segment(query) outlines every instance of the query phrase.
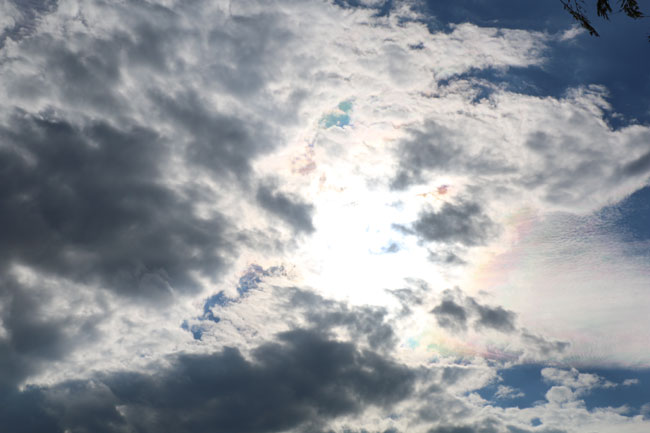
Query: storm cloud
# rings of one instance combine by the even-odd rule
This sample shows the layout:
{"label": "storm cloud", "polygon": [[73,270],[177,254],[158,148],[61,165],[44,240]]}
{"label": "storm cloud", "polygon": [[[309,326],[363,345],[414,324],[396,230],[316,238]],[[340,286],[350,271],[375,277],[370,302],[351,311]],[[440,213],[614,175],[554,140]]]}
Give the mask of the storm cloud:
{"label": "storm cloud", "polygon": [[153,131],[135,126],[118,129],[104,122],[91,123],[82,127],[75,126],[62,119],[18,113],[13,117],[11,127],[0,128],[0,133],[5,144],[0,150],[1,202],[0,221],[6,234],[4,240],[6,247],[0,254],[1,264],[6,268],[11,262],[19,262],[43,271],[86,283],[95,283],[128,296],[159,298],[169,294],[170,285],[181,291],[197,290],[191,274],[195,270],[208,277],[216,276],[224,262],[218,250],[228,245],[221,234],[228,223],[223,217],[215,216],[209,221],[193,215],[191,202],[162,183],[168,144]]}
{"label": "storm cloud", "polygon": [[[147,432],[207,432],[217,430],[225,432],[276,432],[306,425],[315,430],[327,420],[343,415],[353,414],[373,406],[387,408],[409,396],[412,391],[416,374],[408,368],[370,352],[357,350],[353,344],[332,341],[316,331],[295,330],[278,335],[278,342],[268,343],[254,349],[250,361],[234,347],[210,355],[182,355],[173,361],[170,368],[148,374],[123,372],[104,376],[89,382],[67,382],[48,389],[31,389],[20,394],[15,407],[5,407],[0,418],[4,431],[22,431],[21,418],[17,419],[15,410],[33,412],[32,425],[48,425],[54,431],[76,431],[124,432],[133,430]],[[55,414],[56,425],[51,417],[45,414]]]}

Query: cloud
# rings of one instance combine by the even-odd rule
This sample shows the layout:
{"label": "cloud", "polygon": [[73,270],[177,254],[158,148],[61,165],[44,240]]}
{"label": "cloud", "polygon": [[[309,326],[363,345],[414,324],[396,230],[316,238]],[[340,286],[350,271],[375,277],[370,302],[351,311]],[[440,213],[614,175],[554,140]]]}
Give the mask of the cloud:
{"label": "cloud", "polygon": [[447,299],[442,301],[439,305],[434,308],[431,312],[435,315],[439,325],[443,327],[459,330],[466,330],[467,314],[465,308],[457,304],[452,300]]}
{"label": "cloud", "polygon": [[482,211],[478,203],[462,202],[458,204],[445,203],[439,211],[425,210],[418,215],[418,219],[413,223],[410,229],[422,240],[429,242],[458,243],[467,246],[471,246],[484,243],[495,226]]}
{"label": "cloud", "polygon": [[576,400],[576,393],[567,386],[553,386],[546,392],[545,396],[549,403],[554,404],[562,405],[563,404],[572,402]]}
{"label": "cloud", "polygon": [[525,396],[525,394],[519,390],[515,388],[509,386],[503,385],[499,385],[495,394],[496,399],[514,399]]}
{"label": "cloud", "polygon": [[[478,297],[469,296],[458,288],[445,290],[439,295],[430,298],[422,305],[435,305],[426,312],[436,321],[428,326],[436,330],[417,337],[416,341],[426,341],[430,339],[433,346],[440,346],[440,352],[447,356],[469,357],[480,356],[501,362],[535,363],[562,362],[571,346],[570,342],[551,338],[544,334],[534,333],[517,325],[521,315],[500,305],[489,304],[482,301],[483,295],[479,293]],[[419,316],[419,321],[425,320]]]}
{"label": "cloud", "polygon": [[440,303],[431,311],[436,317],[438,324],[443,327],[456,331],[466,331],[469,318],[474,317],[473,327],[477,330],[484,328],[491,329],[505,333],[512,333],[517,329],[515,325],[516,313],[507,310],[500,306],[495,307],[483,305],[478,302],[472,297],[466,297],[460,290],[456,289],[455,291],[447,290],[443,293],[444,297]]}
{"label": "cloud", "polygon": [[[26,391],[18,401],[24,404],[33,404],[37,414],[50,413],[44,420],[36,419],[33,423],[44,422],[54,417],[60,427],[56,431],[128,431],[134,429],[145,431],[207,431],[218,425],[223,432],[265,432],[280,431],[305,425],[315,428],[330,418],[360,412],[370,405],[387,408],[405,398],[412,392],[415,373],[407,368],[369,351],[359,352],[353,344],[334,341],[315,331],[297,329],[279,335],[277,341],[261,345],[252,352],[252,360],[246,360],[236,348],[226,348],[220,352],[204,355],[181,355],[172,361],[170,367],[145,374],[124,372],[107,375],[85,382],[76,381],[62,383],[52,388]],[[17,429],[11,408],[4,407],[3,430],[13,431]]]}
{"label": "cloud", "polygon": [[[28,377],[67,357],[74,350],[91,344],[102,335],[99,325],[103,322],[102,310],[98,308],[89,308],[85,311],[66,312],[56,311],[56,307],[67,307],[66,303],[61,301],[67,296],[66,290],[61,290],[56,294],[56,287],[40,281],[23,281],[12,272],[7,272],[0,280],[0,299],[1,303],[0,340],[0,389],[6,392],[19,385]],[[75,301],[95,302],[93,297],[82,293],[77,296]]]}
{"label": "cloud", "polygon": [[34,33],[37,24],[37,20],[43,15],[50,13],[57,9],[57,0],[33,0],[28,2],[20,2],[6,1],[0,4],[0,11],[2,11],[2,17],[0,23],[0,47],[4,46],[8,38],[15,40],[19,40]]}
{"label": "cloud", "polygon": [[650,170],[650,151],[635,160],[627,163],[622,167],[622,172],[624,175],[631,176],[643,174]]}
{"label": "cloud", "polygon": [[565,341],[549,341],[545,338],[541,336],[532,334],[525,330],[522,330],[521,335],[522,341],[524,344],[526,352],[523,358],[531,357],[535,359],[553,357],[554,355],[563,353],[570,345],[570,343]]}
{"label": "cloud", "polygon": [[[496,203],[513,193],[525,201],[550,210],[560,210],[579,213],[594,210],[606,204],[608,200],[620,200],[620,192],[643,177],[644,157],[647,151],[639,145],[647,140],[645,128],[630,127],[614,132],[594,118],[594,123],[579,125],[566,119],[591,119],[596,111],[601,116],[611,108],[606,101],[607,90],[601,86],[592,85],[570,90],[560,99],[538,98],[504,91],[497,86],[479,79],[468,78],[454,81],[438,88],[437,98],[456,92],[465,92],[470,100],[477,97],[477,87],[488,86],[493,93],[466,106],[467,114],[458,117],[450,112],[443,114],[439,112],[425,120],[409,124],[407,135],[399,141],[395,151],[398,163],[391,185],[394,190],[408,190],[441,178],[450,178],[465,186],[484,202],[486,195],[498,191],[489,202]],[[519,129],[502,116],[503,124],[499,131],[509,130],[504,136],[490,125],[492,115],[497,112],[514,114],[519,109],[532,121]],[[628,151],[624,161],[612,157],[606,148],[620,142]],[[595,194],[591,188],[597,184],[603,186],[602,194]],[[556,108],[567,113],[562,117],[550,107],[557,102]],[[597,140],[596,131],[611,141]],[[550,128],[552,122],[557,122],[562,127]],[[640,186],[638,184],[623,194],[628,194]]]}
{"label": "cloud", "polygon": [[469,303],[472,303],[478,312],[479,318],[475,324],[476,327],[483,327],[490,328],[504,332],[511,332],[516,329],[514,322],[516,316],[514,312],[506,310],[500,306],[494,307],[484,306],[479,304],[471,298]]}
{"label": "cloud", "polygon": [[[397,150],[399,157],[399,170],[392,181],[391,186],[396,189],[403,189],[413,184],[426,182],[424,175],[431,171],[438,171],[458,173],[469,172],[475,174],[500,174],[512,171],[514,167],[510,166],[507,159],[499,158],[495,153],[485,149],[475,150],[467,146],[462,133],[433,121],[429,121],[417,129],[413,128],[409,131],[410,137],[402,141]],[[472,206],[470,203],[464,206]]]}
{"label": "cloud", "polygon": [[312,218],[313,206],[296,200],[268,185],[263,184],[258,187],[256,198],[259,204],[266,210],[280,218],[293,227],[296,232],[301,232],[310,233],[314,231],[314,227],[312,223]]}
{"label": "cloud", "polygon": [[[421,15],[421,2],[301,2],[290,0],[98,2],[64,1],[2,2],[0,67],[0,222],[4,232],[0,266],[0,430],[94,432],[173,431],[298,431],[529,432],[583,424],[586,418],[622,423],[623,416],[610,409],[589,412],[576,401],[586,377],[547,371],[554,389],[547,400],[564,403],[524,409],[495,407],[474,392],[496,378],[496,366],[527,361],[551,362],[564,355],[569,344],[548,329],[548,316],[532,322],[525,306],[509,304],[498,295],[523,293],[497,278],[475,281],[487,256],[495,258],[523,243],[527,230],[508,226],[524,206],[546,216],[557,211],[584,213],[620,199],[646,181],[648,129],[640,124],[612,130],[605,120],[610,110],[605,87],[587,85],[554,96],[526,95],[490,78],[492,71],[506,76],[515,69],[541,72],[561,34],[460,24],[435,31],[437,17]],[[537,296],[531,304],[544,315],[552,310]],[[514,397],[517,390],[501,387],[500,395]],[[570,318],[586,315],[569,304]],[[543,428],[530,426],[533,417],[545,420]],[[457,285],[466,291],[440,291]],[[517,278],[522,287],[532,279]]]}
{"label": "cloud", "polygon": [[364,306],[352,307],[343,302],[339,302],[327,299],[310,291],[291,287],[286,306],[303,314],[306,321],[313,329],[322,332],[335,332],[341,329],[345,329],[348,338],[358,345],[365,343],[374,350],[388,349],[393,347],[396,341],[392,325],[389,319],[386,309],[379,307]]}
{"label": "cloud", "polygon": [[242,119],[235,116],[220,113],[209,108],[207,101],[202,101],[200,96],[191,91],[170,95],[152,91],[152,100],[156,105],[163,119],[177,126],[180,130],[185,132],[183,139],[189,141],[185,150],[188,163],[202,168],[210,175],[218,179],[232,179],[245,183],[250,175],[250,162],[256,155],[272,148],[274,139],[272,130],[265,123]]}
{"label": "cloud", "polygon": [[498,421],[494,419],[487,418],[483,420],[472,425],[449,426],[445,425],[434,428],[428,431],[428,433],[472,433],[476,432],[487,433],[497,433],[501,431],[500,426]]}
{"label": "cloud", "polygon": [[[0,123],[1,223],[10,234],[0,260],[2,270],[14,262],[76,283],[89,284],[144,302],[168,302],[177,295],[195,295],[203,291],[207,280],[213,284],[223,276],[225,265],[238,256],[238,244],[252,236],[233,233],[243,226],[259,224],[252,219],[232,221],[233,213],[220,200],[230,200],[222,190],[237,190],[254,204],[256,192],[251,181],[253,159],[277,146],[276,120],[265,121],[256,110],[264,111],[263,102],[238,109],[219,110],[213,103],[214,92],[198,91],[194,84],[208,80],[219,85],[218,94],[230,93],[243,99],[263,92],[275,67],[280,67],[280,53],[292,38],[275,12],[230,18],[220,6],[198,5],[207,19],[229,23],[210,32],[212,49],[221,51],[220,62],[205,67],[184,55],[200,53],[201,29],[185,25],[183,19],[200,12],[191,8],[172,8],[139,1],[128,6],[82,3],[74,5],[33,2],[19,11],[25,19],[42,15],[28,37],[13,38],[3,51],[8,60],[2,65],[4,101]],[[289,201],[285,195],[266,195],[258,191],[265,207],[287,216],[299,231],[310,231],[309,206]]]}
{"label": "cloud", "polygon": [[594,388],[607,388],[616,387],[615,383],[604,379],[595,374],[587,373],[580,373],[577,369],[573,368],[569,370],[548,367],[541,370],[541,374],[544,379],[549,382],[560,385],[557,392],[563,395],[567,393],[563,389],[570,389],[578,395],[585,393]]}
{"label": "cloud", "polygon": [[104,287],[122,294],[143,299],[158,299],[170,296],[172,290],[195,292],[198,284],[191,274],[194,270],[207,277],[215,277],[225,262],[219,251],[229,245],[222,234],[227,226],[226,219],[215,214],[211,220],[200,219],[192,211],[192,204],[161,181],[167,144],[153,131],[136,126],[119,129],[103,122],[90,122],[80,128],[63,119],[17,113],[9,126],[0,129],[6,145],[0,151],[0,164],[2,168],[2,224],[10,234],[5,241],[7,247],[0,256],[4,268],[14,261],[81,282],[99,282]]}

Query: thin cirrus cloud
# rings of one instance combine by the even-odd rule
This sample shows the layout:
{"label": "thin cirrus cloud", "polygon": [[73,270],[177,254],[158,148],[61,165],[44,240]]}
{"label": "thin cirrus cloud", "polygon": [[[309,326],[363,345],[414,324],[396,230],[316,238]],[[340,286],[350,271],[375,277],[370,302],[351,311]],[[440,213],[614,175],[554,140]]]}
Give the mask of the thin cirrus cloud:
{"label": "thin cirrus cloud", "polygon": [[[544,26],[516,7],[496,21],[479,5],[436,6],[431,2],[162,1],[158,2],[57,1],[3,2],[0,41],[0,214],[2,246],[0,261],[0,430],[10,432],[197,432],[366,431],[389,432],[518,432],[647,431],[647,402],[642,392],[617,407],[592,395],[643,386],[647,376],[633,369],[649,366],[643,239],[633,245],[616,231],[618,203],[647,184],[649,131],[642,113],[620,103],[631,94],[619,86],[621,80],[556,79],[562,52],[584,52],[591,41],[548,7],[534,6],[555,19]],[[604,76],[596,61],[588,77]],[[532,364],[535,374],[516,375]]]}

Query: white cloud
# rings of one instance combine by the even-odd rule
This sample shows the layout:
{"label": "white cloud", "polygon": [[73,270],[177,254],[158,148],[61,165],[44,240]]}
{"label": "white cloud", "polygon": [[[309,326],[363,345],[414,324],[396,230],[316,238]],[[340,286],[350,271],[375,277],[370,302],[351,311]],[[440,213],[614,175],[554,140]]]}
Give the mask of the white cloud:
{"label": "white cloud", "polygon": [[572,389],[578,393],[582,393],[587,392],[596,387],[603,388],[610,388],[616,386],[613,382],[607,381],[595,374],[585,373],[580,373],[577,369],[573,368],[569,370],[548,367],[542,369],[541,372],[542,377],[547,381],[561,385],[563,387]]}
{"label": "white cloud", "polygon": [[519,390],[515,388],[509,386],[503,385],[499,385],[495,394],[495,397],[499,399],[512,399],[525,396],[525,394]]}

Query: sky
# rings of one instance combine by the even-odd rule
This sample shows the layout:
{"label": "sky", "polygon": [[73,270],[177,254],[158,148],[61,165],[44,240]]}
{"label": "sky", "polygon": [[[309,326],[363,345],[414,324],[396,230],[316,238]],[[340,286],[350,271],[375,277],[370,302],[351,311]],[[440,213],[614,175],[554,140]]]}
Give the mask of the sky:
{"label": "sky", "polygon": [[585,2],[601,37],[591,37],[557,2],[377,0],[0,0],[0,431],[10,433],[273,433],[644,433],[650,431],[650,115],[650,22],[613,14],[609,22],[595,17],[595,2]]}

